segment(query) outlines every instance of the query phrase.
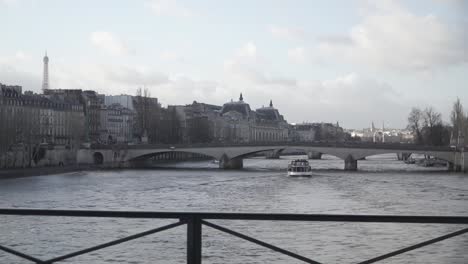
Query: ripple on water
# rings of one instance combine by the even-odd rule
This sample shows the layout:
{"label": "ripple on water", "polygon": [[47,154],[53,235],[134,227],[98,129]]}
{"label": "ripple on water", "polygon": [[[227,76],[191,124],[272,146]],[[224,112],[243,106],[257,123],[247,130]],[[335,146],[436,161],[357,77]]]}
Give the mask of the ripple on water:
{"label": "ripple on water", "polygon": [[[180,165],[181,169],[105,171],[71,173],[49,176],[2,180],[0,186],[0,207],[112,210],[197,211],[231,212],[367,214],[454,215],[468,215],[468,176],[405,164],[388,155],[372,157],[359,163],[360,171],[352,173],[342,171],[343,161],[326,155],[324,160],[310,160],[316,175],[310,178],[287,178],[285,171],[289,160],[296,157],[284,157],[278,160],[248,159],[244,161],[245,169],[240,171],[225,171],[216,169],[217,165],[207,162],[186,162]],[[390,224],[328,223],[216,221],[216,223],[325,263],[347,263],[361,261],[402,247],[457,230],[460,226]],[[2,216],[0,220],[0,244],[13,247],[40,257],[52,257],[147,230],[173,222],[168,220],[44,217],[24,217]],[[185,226],[173,229],[75,258],[70,263],[185,263]],[[209,263],[290,263],[291,259],[204,226],[203,249],[203,261]],[[448,240],[393,259],[390,263],[468,263],[468,240],[466,236]],[[0,258],[0,263],[19,263],[17,258],[3,254]]]}

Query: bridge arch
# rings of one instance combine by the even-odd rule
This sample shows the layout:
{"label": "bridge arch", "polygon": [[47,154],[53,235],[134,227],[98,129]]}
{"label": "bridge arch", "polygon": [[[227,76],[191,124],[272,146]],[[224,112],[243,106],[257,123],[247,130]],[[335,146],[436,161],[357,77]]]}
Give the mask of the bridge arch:
{"label": "bridge arch", "polygon": [[345,153],[343,154],[334,150],[330,148],[325,149],[319,148],[321,149],[315,148],[298,146],[294,146],[292,147],[288,147],[285,149],[290,150],[303,151],[305,154],[306,155],[310,152],[316,152],[328,155],[344,160],[349,156],[349,153]]}
{"label": "bridge arch", "polygon": [[263,152],[274,151],[281,151],[285,149],[283,148],[267,148],[265,149],[257,150],[244,153],[236,156],[230,157],[231,159],[236,158],[246,158],[255,154]]}
{"label": "bridge arch", "polygon": [[[442,160],[453,163],[454,162],[454,158],[452,153],[442,153],[427,151],[420,151],[415,150],[411,151],[408,151],[414,154],[418,154],[431,156],[436,158]],[[355,159],[361,159],[373,156],[387,154],[397,154],[401,152],[402,151],[392,150],[372,150],[367,153],[363,154],[362,153],[354,156]]]}
{"label": "bridge arch", "polygon": [[94,152],[93,155],[93,163],[96,165],[102,165],[104,162],[104,157],[102,153],[100,152]]}
{"label": "bridge arch", "polygon": [[128,161],[132,162],[133,161],[140,161],[147,160],[154,157],[161,156],[168,154],[172,154],[177,155],[178,153],[189,154],[194,154],[201,155],[215,159],[218,157],[210,155],[209,154],[197,151],[177,150],[166,150],[164,151],[160,151],[147,153],[142,155],[136,156],[128,160]]}

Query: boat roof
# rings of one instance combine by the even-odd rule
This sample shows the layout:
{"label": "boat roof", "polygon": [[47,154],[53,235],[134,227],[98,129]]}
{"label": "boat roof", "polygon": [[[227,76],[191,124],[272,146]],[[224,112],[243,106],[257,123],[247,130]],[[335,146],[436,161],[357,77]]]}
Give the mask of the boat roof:
{"label": "boat roof", "polygon": [[309,163],[308,160],[302,159],[299,159],[291,161],[290,165],[295,166],[308,166]]}

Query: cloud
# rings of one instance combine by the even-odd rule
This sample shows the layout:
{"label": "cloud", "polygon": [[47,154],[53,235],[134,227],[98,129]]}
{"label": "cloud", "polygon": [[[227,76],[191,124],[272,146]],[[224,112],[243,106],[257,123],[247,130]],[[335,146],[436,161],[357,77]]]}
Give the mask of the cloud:
{"label": "cloud", "polygon": [[[332,122],[339,121],[345,125],[359,127],[367,126],[372,120],[379,121],[385,120],[389,124],[398,127],[403,127],[408,110],[406,105],[414,105],[405,99],[393,88],[388,84],[363,77],[356,73],[349,73],[332,79],[303,81],[293,77],[284,76],[270,68],[270,64],[263,58],[261,50],[252,42],[248,42],[238,49],[230,59],[226,60],[221,82],[229,94],[222,102],[226,102],[228,98],[236,97],[238,93],[243,92],[245,100],[254,109],[267,104],[270,98],[274,101],[276,106],[289,122],[317,121]],[[305,59],[313,56],[306,49],[301,47],[291,50],[289,55],[298,59]]]}
{"label": "cloud", "polygon": [[268,30],[271,35],[277,38],[287,39],[291,40],[302,39],[305,37],[305,33],[303,29],[299,28],[289,27],[284,27],[273,25],[268,28]]}
{"label": "cloud", "polygon": [[236,51],[236,52],[232,58],[225,60],[224,65],[224,71],[226,75],[226,78],[232,81],[238,80],[242,81],[246,81],[252,84],[259,85],[292,85],[296,83],[296,81],[291,79],[280,77],[279,74],[266,73],[264,69],[266,68],[268,63],[265,58],[258,53],[257,46],[252,42],[248,42]]}
{"label": "cloud", "polygon": [[297,63],[304,63],[308,61],[308,51],[303,47],[295,47],[297,48],[289,49],[287,54],[290,61]]}
{"label": "cloud", "polygon": [[345,46],[348,45],[353,45],[354,43],[353,39],[349,36],[345,35],[329,35],[327,36],[322,36],[319,38],[318,39],[319,42],[326,43],[333,43],[333,44],[338,46],[341,45]]}
{"label": "cloud", "polygon": [[[230,68],[227,72],[228,77],[226,78],[231,82],[236,82],[238,81],[244,83],[245,85],[264,86],[294,86],[298,83],[295,79],[282,77],[278,76],[275,74],[270,74],[251,68]],[[278,87],[274,88],[278,90]]]}
{"label": "cloud", "polygon": [[130,51],[126,44],[120,39],[112,33],[104,31],[97,31],[91,33],[90,40],[94,46],[111,55],[118,56],[125,55],[129,55]]}
{"label": "cloud", "polygon": [[248,42],[245,44],[237,51],[236,56],[238,58],[245,58],[256,59],[257,57],[257,46],[252,42]]}
{"label": "cloud", "polygon": [[169,82],[169,77],[165,74],[149,69],[145,67],[115,66],[108,66],[108,65],[101,68],[104,74],[104,77],[113,82],[132,86],[136,87],[141,86],[155,86],[167,83]]}
{"label": "cloud", "polygon": [[38,92],[41,88],[42,78],[40,75],[41,71],[35,73],[24,70],[27,66],[34,65],[30,55],[24,52],[25,51],[17,50],[13,56],[0,56],[0,82],[4,84],[11,85],[18,85],[23,86],[23,90],[30,90]]}
{"label": "cloud", "polygon": [[184,59],[182,55],[174,51],[171,51],[168,50],[161,52],[159,56],[162,60],[167,61],[175,61],[180,62],[184,61]]}
{"label": "cloud", "polygon": [[425,71],[438,69],[449,66],[468,63],[468,38],[464,28],[459,24],[449,26],[435,16],[430,14],[421,16],[412,13],[396,1],[385,0],[387,1],[368,1],[361,22],[351,28],[347,34],[343,35],[324,36],[319,39],[318,45],[309,48],[289,50],[292,61],[300,62],[306,60],[345,62],[363,65],[373,68],[380,68],[403,72],[408,71]]}
{"label": "cloud", "polygon": [[235,76],[238,78],[228,78],[223,79],[224,86],[230,94],[222,102],[226,102],[228,98],[236,97],[239,92],[243,92],[245,100],[254,109],[268,104],[269,99],[273,100],[274,104],[289,122],[334,122],[339,121],[343,126],[360,128],[368,126],[372,120],[379,122],[383,121],[394,127],[404,127],[407,114],[414,103],[402,97],[400,93],[387,83],[363,77],[356,73],[350,73],[330,79],[303,81],[292,78],[280,78],[277,74],[271,75],[261,71],[246,71]]}
{"label": "cloud", "polygon": [[[255,109],[267,104],[271,98],[276,106],[289,122],[316,121],[333,122],[338,121],[345,126],[361,127],[366,126],[373,120],[377,122],[383,120],[390,125],[398,127],[405,127],[405,118],[411,105],[416,105],[401,97],[399,93],[388,84],[372,79],[367,79],[355,73],[348,74],[330,79],[305,81],[283,76],[279,73],[266,70],[267,63],[252,59],[261,57],[260,50],[252,43],[248,43],[234,53],[233,59],[248,58],[243,63],[234,65],[250,66],[237,68],[228,67],[216,80],[196,80],[185,75],[175,78],[165,73],[144,65],[115,65],[84,62],[73,64],[57,60],[49,70],[52,88],[77,89],[91,89],[103,94],[134,94],[138,87],[145,87],[165,105],[172,104],[187,104],[195,101],[221,105],[243,92],[245,100]],[[5,83],[23,85],[24,89],[39,92],[41,81],[40,70],[29,72],[18,71],[16,65],[30,64],[28,60],[21,62],[22,56],[13,56],[8,59],[0,59],[0,80]],[[34,68],[41,68],[39,63]]]}
{"label": "cloud", "polygon": [[458,6],[456,7],[461,6],[466,6],[466,0],[432,0],[439,3],[450,4],[448,5]]}
{"label": "cloud", "polygon": [[224,61],[224,69],[237,68],[257,66],[264,62],[264,58],[258,55],[257,51],[257,47],[254,42],[248,41],[250,42],[245,43],[242,47],[238,49],[232,57]]}
{"label": "cloud", "polygon": [[0,62],[0,82],[7,85],[19,85],[23,87],[23,91],[31,90],[37,92],[39,92],[41,88],[42,77],[38,75],[23,71],[11,65],[5,65]]}
{"label": "cloud", "polygon": [[169,16],[182,18],[186,18],[194,16],[194,14],[191,10],[184,6],[180,4],[175,0],[151,0],[153,1],[149,1],[145,4],[153,11],[153,13],[159,16]]}
{"label": "cloud", "polygon": [[[404,100],[390,85],[366,78],[354,73],[348,74],[331,79],[324,80],[300,81],[295,78],[283,77],[278,73],[265,71],[262,64],[251,65],[251,68],[242,70],[231,68],[225,69],[225,74],[220,76],[218,80],[196,80],[186,76],[173,78],[167,74],[143,65],[112,65],[106,64],[98,65],[91,63],[70,64],[56,61],[49,70],[52,88],[79,89],[91,89],[103,94],[135,94],[136,88],[145,86],[163,105],[174,104],[187,104],[195,101],[221,105],[243,92],[245,100],[255,109],[268,104],[269,99],[273,99],[274,104],[289,122],[316,121],[334,122],[339,121],[344,125],[358,127],[366,126],[373,120],[377,121],[384,120],[390,125],[403,127],[405,118],[409,110],[407,106],[415,105]],[[41,76],[27,72],[23,72],[16,69],[13,64],[5,64],[0,59],[0,80],[5,83],[23,85],[25,90],[40,92]],[[247,45],[238,54],[259,57],[258,49],[253,49],[251,45]]]}
{"label": "cloud", "polygon": [[222,101],[225,96],[226,89],[219,83],[215,81],[203,80],[195,80],[186,76],[182,76],[175,79],[173,79],[169,82],[162,85],[151,87],[153,93],[158,95],[161,99],[162,103],[167,105],[172,104],[172,105],[177,104],[178,105],[191,103],[195,101],[211,104]]}
{"label": "cloud", "polygon": [[30,58],[25,52],[21,51],[17,51],[15,55],[15,57],[19,60],[25,60]]}
{"label": "cloud", "polygon": [[268,87],[255,95],[263,99],[267,95],[276,101],[281,113],[287,118],[289,122],[301,122],[305,121],[324,122],[333,122],[338,121],[343,125],[350,127],[367,127],[372,120],[377,121],[383,121],[395,127],[405,127],[405,118],[409,110],[407,102],[399,97],[401,95],[388,84],[371,79],[367,79],[355,73],[351,73],[331,79],[306,81],[299,81],[289,84],[284,84],[281,90],[277,91]]}
{"label": "cloud", "polygon": [[257,46],[252,42],[246,42],[242,47],[238,49],[232,57],[224,61],[224,71],[229,74],[234,76],[236,75],[247,76],[249,75],[251,79],[256,79],[257,69],[263,67],[265,61],[263,57],[259,56],[257,50]]}
{"label": "cloud", "polygon": [[100,93],[107,94],[134,94],[137,88],[145,86],[150,87],[161,85],[169,82],[168,75],[143,65],[119,64],[98,64],[87,61],[83,61],[79,63],[70,63],[66,61],[55,61],[49,66],[49,76],[52,89],[73,89],[94,90]]}
{"label": "cloud", "polygon": [[7,6],[11,6],[18,3],[18,0],[0,0],[0,5],[2,5],[2,4]]}

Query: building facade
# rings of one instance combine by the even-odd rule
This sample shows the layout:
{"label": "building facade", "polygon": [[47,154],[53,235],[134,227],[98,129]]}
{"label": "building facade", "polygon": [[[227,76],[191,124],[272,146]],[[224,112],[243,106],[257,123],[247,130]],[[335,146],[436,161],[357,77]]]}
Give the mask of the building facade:
{"label": "building facade", "polygon": [[344,130],[340,127],[338,123],[334,124],[330,123],[320,123],[310,123],[290,124],[290,132],[289,136],[290,140],[298,142],[303,142],[326,141],[344,141],[347,135]]}
{"label": "building facade", "polygon": [[133,132],[135,138],[137,142],[142,143],[157,143],[161,141],[161,136],[160,132],[161,128],[161,106],[156,98],[145,96],[140,95],[132,97],[132,104],[134,108],[135,114],[135,119]]}
{"label": "building facade", "polygon": [[39,144],[45,144],[66,145],[70,147],[78,148],[83,137],[84,121],[84,115],[83,108],[81,104],[56,97],[48,97],[30,92],[25,92],[23,95],[21,86],[9,86],[0,84],[0,124],[2,124],[0,134],[0,146],[4,151],[12,148],[13,146],[21,144],[25,146],[31,146]]}
{"label": "building facade", "polygon": [[208,142],[231,143],[272,142],[286,141],[288,138],[288,125],[286,121],[276,108],[274,108],[271,101],[269,107],[264,107],[252,110],[249,104],[245,102],[242,95],[241,95],[238,101],[231,101],[220,106],[202,103],[199,103],[195,101],[191,104],[183,106],[169,106],[173,111],[177,118],[180,131],[180,138],[182,143],[204,143]]}
{"label": "building facade", "polygon": [[134,105],[134,101],[133,96],[129,95],[101,95],[103,99],[104,103],[105,106],[109,106],[115,104],[119,104],[124,107],[130,110],[135,110]]}
{"label": "building facade", "polygon": [[288,138],[288,123],[276,108],[275,109],[271,100],[269,106],[256,109],[255,111],[251,110],[250,105],[245,102],[241,93],[238,101],[233,101],[225,103],[220,111],[220,118],[225,122],[222,141],[237,143],[262,142],[277,142],[286,141]]}
{"label": "building facade", "polygon": [[44,96],[51,100],[61,101],[65,101],[72,104],[76,104],[80,105],[84,115],[84,133],[83,142],[96,142],[99,140],[100,122],[100,109],[102,103],[98,95],[95,91],[84,91],[80,89],[48,89],[44,91]]}
{"label": "building facade", "polygon": [[105,144],[124,143],[128,143],[133,141],[133,136],[134,120],[135,112],[123,106],[117,103],[102,107],[100,113],[100,122],[101,126],[100,135],[100,142]]}

